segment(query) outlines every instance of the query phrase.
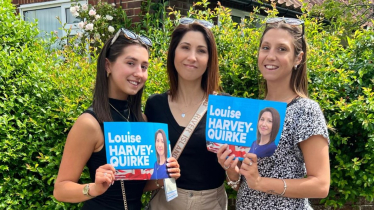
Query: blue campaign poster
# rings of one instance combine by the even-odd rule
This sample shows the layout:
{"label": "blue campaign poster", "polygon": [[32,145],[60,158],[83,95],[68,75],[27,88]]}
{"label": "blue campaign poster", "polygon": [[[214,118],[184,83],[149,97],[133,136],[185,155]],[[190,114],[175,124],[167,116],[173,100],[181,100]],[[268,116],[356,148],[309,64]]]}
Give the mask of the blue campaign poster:
{"label": "blue campaign poster", "polygon": [[168,128],[167,124],[159,123],[137,122],[104,122],[104,130],[105,144],[107,163],[113,165],[117,171],[116,175],[116,179],[136,180],[159,179],[169,178],[166,165],[167,161],[167,158],[171,156],[169,139],[168,136]]}
{"label": "blue campaign poster", "polygon": [[287,103],[263,100],[224,96],[214,95],[209,95],[206,125],[206,135],[207,147],[209,151],[216,152],[222,144],[228,144],[230,148],[237,157],[241,157],[248,152],[255,153],[259,158],[271,156],[274,152],[279,142],[285,118]]}

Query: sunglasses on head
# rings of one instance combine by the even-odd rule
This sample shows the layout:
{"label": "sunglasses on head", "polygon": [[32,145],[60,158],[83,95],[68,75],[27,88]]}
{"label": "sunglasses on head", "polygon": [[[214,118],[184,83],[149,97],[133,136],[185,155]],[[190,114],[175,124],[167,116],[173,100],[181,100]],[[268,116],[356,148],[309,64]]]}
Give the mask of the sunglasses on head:
{"label": "sunglasses on head", "polygon": [[182,24],[186,25],[191,24],[195,22],[199,23],[200,24],[209,29],[213,27],[214,25],[214,24],[208,21],[204,20],[195,19],[191,18],[181,18],[179,21],[180,24]]}
{"label": "sunglasses on head", "polygon": [[150,47],[152,47],[152,41],[148,38],[142,35],[139,35],[135,33],[134,32],[127,29],[121,28],[115,35],[112,40],[110,46],[114,44],[114,43],[117,39],[122,31],[125,37],[125,38],[133,40],[137,40],[141,42],[141,43],[146,45]]}
{"label": "sunglasses on head", "polygon": [[277,18],[271,18],[266,21],[266,26],[270,24],[279,23],[279,22],[283,22],[292,26],[302,26],[302,32],[301,36],[304,37],[304,32],[305,30],[304,25],[304,21],[299,19],[293,18],[275,17]]}

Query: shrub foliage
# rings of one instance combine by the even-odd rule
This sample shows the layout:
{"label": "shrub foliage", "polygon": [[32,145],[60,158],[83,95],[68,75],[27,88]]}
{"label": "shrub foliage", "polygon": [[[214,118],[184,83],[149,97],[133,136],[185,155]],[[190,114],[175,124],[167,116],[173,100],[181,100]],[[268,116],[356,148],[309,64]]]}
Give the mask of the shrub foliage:
{"label": "shrub foliage", "polygon": [[[38,32],[33,24],[23,21],[17,16],[11,3],[7,0],[0,9],[0,138],[0,195],[0,209],[78,209],[80,205],[57,202],[52,195],[54,181],[56,177],[67,133],[76,119],[90,105],[96,68],[95,60],[98,53],[99,45],[88,49],[82,44],[73,40],[61,50],[49,50],[49,43],[36,39]],[[309,72],[310,97],[319,102],[327,120],[330,131],[331,185],[329,197],[321,201],[327,205],[337,207],[362,197],[369,201],[373,200],[374,190],[374,165],[372,160],[374,156],[374,74],[373,53],[374,33],[373,29],[357,28],[347,39],[346,32],[339,22],[325,26],[307,13],[301,17],[305,21],[309,50],[308,68]],[[257,56],[259,41],[263,28],[253,28],[253,23],[256,19],[256,12],[249,14],[250,18],[241,24],[234,23],[230,16],[230,10],[219,5],[213,7],[205,0],[197,3],[188,13],[190,17],[209,20],[219,20],[219,25],[212,28],[218,45],[221,79],[221,85],[226,92],[239,97],[262,98],[259,88],[262,79],[257,67]],[[181,16],[179,11],[170,9],[166,12],[163,5],[154,4],[149,1],[142,7],[146,9],[161,9],[156,11],[144,12],[142,22],[132,26],[135,31],[151,38],[155,42],[150,55],[149,79],[146,85],[144,100],[151,94],[166,91],[168,87],[166,73],[166,60],[170,34]],[[103,28],[98,30],[108,30],[108,25],[104,19],[100,19]],[[268,11],[269,16],[277,16],[276,8]],[[82,175],[81,183],[85,183],[88,179],[87,172]],[[230,197],[236,197],[235,192],[227,188]],[[105,6],[105,11],[110,12],[111,7]],[[143,202],[150,198],[144,195]],[[51,33],[53,43],[55,38]]]}

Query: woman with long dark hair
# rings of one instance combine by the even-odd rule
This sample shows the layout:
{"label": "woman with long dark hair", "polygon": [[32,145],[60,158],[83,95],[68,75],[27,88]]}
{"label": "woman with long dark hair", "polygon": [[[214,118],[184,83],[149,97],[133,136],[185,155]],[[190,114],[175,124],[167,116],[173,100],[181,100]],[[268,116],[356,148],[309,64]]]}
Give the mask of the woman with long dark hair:
{"label": "woman with long dark hair", "polygon": [[329,149],[329,137],[324,116],[318,104],[314,101],[308,98],[307,59],[307,44],[305,39],[304,22],[298,19],[288,18],[272,18],[267,21],[266,28],[261,38],[258,56],[258,67],[264,79],[265,100],[284,102],[288,103],[282,134],[277,149],[270,157],[260,157],[252,153],[247,153],[241,164],[230,154],[230,150],[225,151],[227,146],[221,147],[217,154],[221,165],[226,170],[229,183],[235,190],[239,189],[236,202],[236,209],[240,210],[249,209],[254,210],[259,209],[311,209],[307,198],[323,198],[328,195],[330,182]]}
{"label": "woman with long dark hair", "polygon": [[[115,170],[113,166],[107,163],[104,139],[103,122],[114,121],[137,122],[145,121],[141,111],[141,99],[143,88],[148,76],[147,70],[149,65],[148,60],[149,54],[148,49],[153,43],[147,38],[136,34],[126,29],[120,29],[115,36],[107,40],[100,53],[97,63],[97,71],[93,102],[92,106],[81,115],[74,124],[69,133],[67,138],[59,171],[55,184],[54,193],[55,198],[60,201],[73,203],[84,202],[83,209],[97,210],[112,209],[121,209],[140,210],[142,205],[141,200],[142,193],[147,181],[133,181],[115,180]],[[178,164],[174,158],[168,159],[170,176],[176,178],[180,177]],[[88,167],[92,183],[80,184],[78,181],[85,166]]]}
{"label": "woman with long dark hair", "polygon": [[[176,143],[202,103],[206,102],[208,95],[219,91],[219,78],[217,49],[214,37],[210,28],[212,24],[206,21],[192,19],[190,18],[182,18],[179,25],[173,31],[167,57],[167,72],[169,79],[170,88],[166,93],[152,95],[147,101],[145,110],[145,114],[150,122],[159,122],[168,124],[169,132],[169,137],[172,149],[176,147]],[[176,181],[178,189],[178,197],[168,202],[163,202],[164,198],[164,192],[159,192],[160,196],[160,202],[151,203],[152,209],[179,209],[220,210],[227,209],[227,197],[223,183],[225,179],[224,171],[218,163],[216,155],[214,153],[207,151],[205,134],[206,114],[204,114],[199,123],[195,123],[192,127],[195,127],[178,160],[182,173],[181,177]]]}

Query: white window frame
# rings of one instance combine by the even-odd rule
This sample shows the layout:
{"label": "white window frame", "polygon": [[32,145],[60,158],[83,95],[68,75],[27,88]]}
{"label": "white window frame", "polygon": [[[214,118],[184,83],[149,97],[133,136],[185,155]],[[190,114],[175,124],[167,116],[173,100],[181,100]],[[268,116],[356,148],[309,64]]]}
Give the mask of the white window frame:
{"label": "white window frame", "polygon": [[[24,4],[20,5],[19,9],[19,13],[22,19],[24,20],[24,12],[29,11],[31,11],[41,9],[46,9],[56,7],[60,7],[60,14],[55,16],[59,16],[62,24],[66,24],[66,15],[65,10],[70,8],[72,3],[70,0],[54,0],[56,1],[39,2],[41,3]],[[71,35],[74,35],[82,29],[79,29],[79,28],[77,23],[73,24],[67,24],[65,25],[65,29],[71,28]],[[88,4],[87,0],[83,1],[79,1],[80,4]],[[63,29],[62,32],[63,36],[67,35],[65,31]],[[51,17],[54,18],[56,17]]]}

